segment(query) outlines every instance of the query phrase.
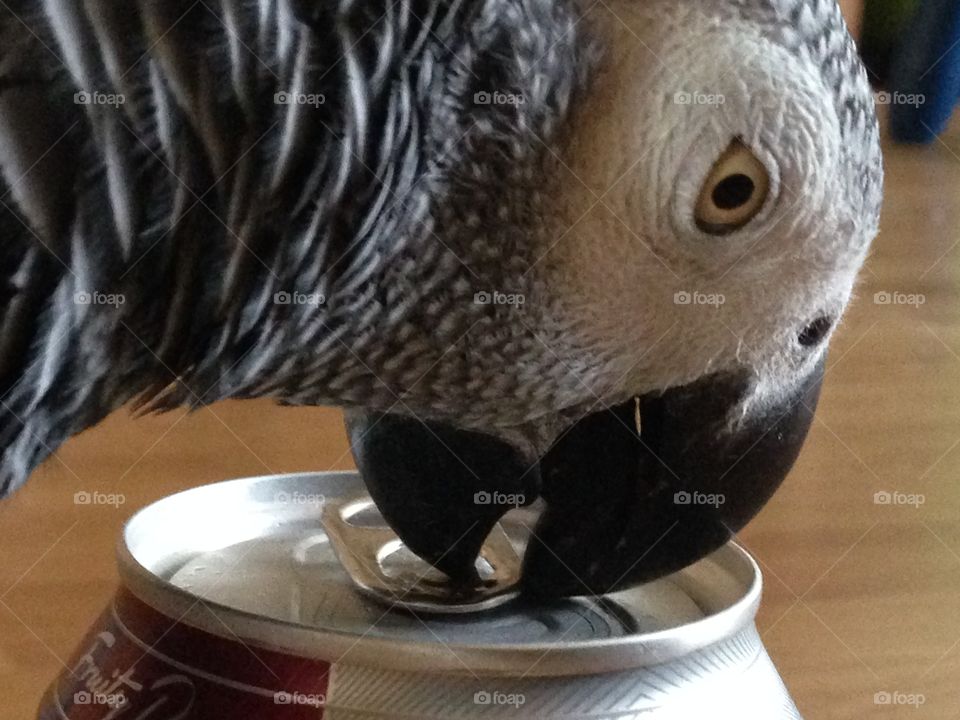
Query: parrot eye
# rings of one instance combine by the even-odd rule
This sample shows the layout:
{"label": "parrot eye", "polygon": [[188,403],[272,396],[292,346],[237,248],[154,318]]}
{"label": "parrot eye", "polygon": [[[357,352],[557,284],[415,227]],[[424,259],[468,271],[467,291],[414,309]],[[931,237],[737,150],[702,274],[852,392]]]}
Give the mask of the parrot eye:
{"label": "parrot eye", "polygon": [[709,234],[720,236],[732,233],[748,224],[762,209],[769,192],[770,178],[764,166],[740,140],[734,140],[725,152],[714,165],[701,191],[695,210],[695,217],[698,228]]}

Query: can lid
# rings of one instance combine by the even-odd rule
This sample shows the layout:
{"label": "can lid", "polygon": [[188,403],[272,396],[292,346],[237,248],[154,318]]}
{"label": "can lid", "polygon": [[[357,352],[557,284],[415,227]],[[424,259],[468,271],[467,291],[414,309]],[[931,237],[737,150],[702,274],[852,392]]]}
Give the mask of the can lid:
{"label": "can lid", "polygon": [[[128,588],[157,610],[208,632],[307,657],[376,667],[433,672],[542,676],[606,672],[661,663],[731,637],[751,625],[760,599],[761,577],[755,562],[733,543],[694,565],[661,581],[597,598],[584,597],[533,607],[514,599],[512,587],[527,530],[536,521],[524,509],[506,518],[488,573],[496,580],[467,604],[486,610],[465,615],[434,614],[450,600],[425,589],[426,565],[388,538],[389,533],[372,504],[348,500],[364,490],[357,473],[319,473],[251,478],[206,486],[168,497],[141,511],[128,522],[119,546],[121,577]],[[356,546],[354,537],[367,537],[367,547],[341,564]],[[414,587],[421,595],[403,599],[402,588]]]}

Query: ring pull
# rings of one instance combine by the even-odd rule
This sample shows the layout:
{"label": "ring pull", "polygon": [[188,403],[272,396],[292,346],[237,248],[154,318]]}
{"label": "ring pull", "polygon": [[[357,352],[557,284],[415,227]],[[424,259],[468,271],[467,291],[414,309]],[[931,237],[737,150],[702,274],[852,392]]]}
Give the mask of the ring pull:
{"label": "ring pull", "polygon": [[345,499],[326,503],[321,518],[324,528],[338,559],[359,592],[379,603],[411,611],[436,614],[463,614],[488,610],[502,605],[519,596],[518,586],[521,574],[521,559],[515,547],[499,523],[495,526],[485,542],[478,561],[480,583],[473,587],[454,586],[441,572],[422,564],[398,563],[388,570],[390,560],[402,552],[409,552],[394,532],[385,526],[375,527],[350,523],[350,519],[377,509],[374,503],[367,495],[361,498]]}

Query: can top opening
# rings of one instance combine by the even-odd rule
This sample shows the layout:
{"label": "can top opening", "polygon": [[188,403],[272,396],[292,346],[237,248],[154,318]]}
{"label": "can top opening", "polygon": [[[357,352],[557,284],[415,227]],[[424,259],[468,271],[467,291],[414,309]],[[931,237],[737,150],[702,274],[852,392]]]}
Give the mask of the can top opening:
{"label": "can top opening", "polygon": [[[521,572],[522,537],[511,538],[501,524],[495,526],[476,561],[478,582],[468,587],[451,583],[448,578],[411,553],[384,521],[371,498],[364,497],[357,499],[328,499],[323,508],[322,519],[325,537],[316,539],[317,544],[332,549],[356,590],[366,597],[393,611],[405,610],[428,615],[477,615],[507,604],[517,598]],[[340,577],[335,569],[331,576]]]}
{"label": "can top opening", "polygon": [[[363,493],[363,484],[357,473],[307,473],[235,480],[197,488],[164,499],[142,510],[128,522],[119,545],[121,575],[126,586],[144,601],[173,618],[212,633],[306,657],[396,669],[502,675],[517,672],[543,676],[608,672],[662,663],[726,639],[751,626],[759,603],[762,577],[754,560],[732,543],[690,567],[660,581],[598,598],[579,598],[535,608],[512,602],[480,614],[434,617],[393,610],[360,594],[338,559],[320,520],[325,505]],[[521,516],[504,522],[506,533],[522,553],[524,530],[535,521]],[[356,523],[377,526],[377,514],[365,512]],[[394,567],[404,571],[402,550]]]}

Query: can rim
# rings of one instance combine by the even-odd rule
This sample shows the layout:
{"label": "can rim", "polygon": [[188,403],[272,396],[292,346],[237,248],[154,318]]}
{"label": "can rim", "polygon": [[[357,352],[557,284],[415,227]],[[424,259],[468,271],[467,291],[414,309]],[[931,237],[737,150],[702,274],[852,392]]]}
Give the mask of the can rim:
{"label": "can rim", "polygon": [[[368,636],[266,617],[195,596],[156,574],[138,560],[128,545],[128,534],[134,523],[154,506],[154,502],[128,518],[117,544],[118,569],[123,585],[139,599],[173,620],[217,636],[314,660],[404,671],[505,676],[548,677],[614,672],[662,664],[732,638],[752,625],[759,607],[762,590],[762,575],[759,565],[743,547],[732,541],[679,574],[706,562],[714,562],[739,579],[748,578],[743,596],[718,612],[686,624],[662,630],[620,637],[555,643],[541,642],[517,644],[420,642]],[[201,487],[208,487],[311,478],[358,476],[356,472],[331,471],[267,475],[228,480]],[[194,492],[194,488],[160,499],[158,503]]]}

